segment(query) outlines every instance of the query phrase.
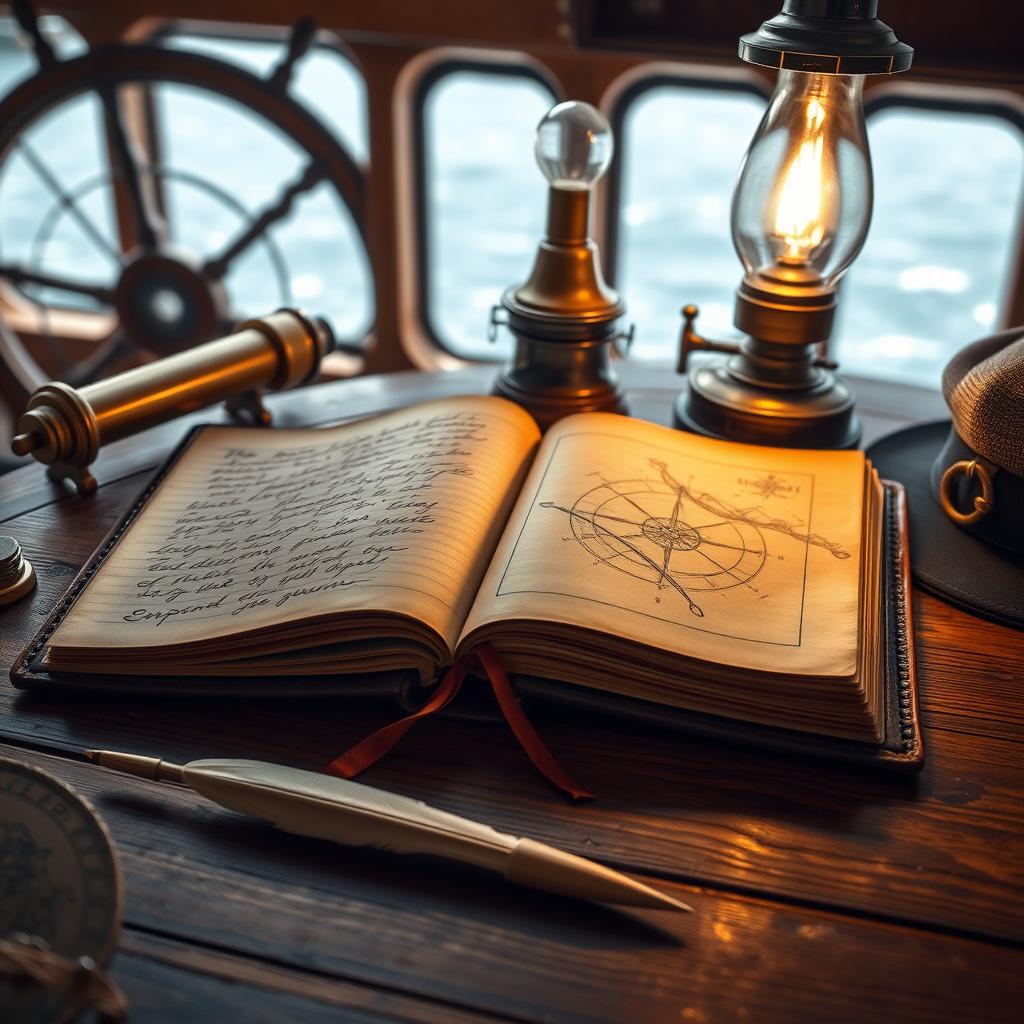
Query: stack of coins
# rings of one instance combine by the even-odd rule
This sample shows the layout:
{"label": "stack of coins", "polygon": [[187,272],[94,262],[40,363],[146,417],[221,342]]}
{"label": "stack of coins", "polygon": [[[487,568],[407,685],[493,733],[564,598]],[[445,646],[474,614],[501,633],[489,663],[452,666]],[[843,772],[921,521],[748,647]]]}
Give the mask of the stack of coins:
{"label": "stack of coins", "polygon": [[23,556],[20,546],[13,536],[0,535],[0,607],[11,604],[32,591],[36,583],[36,576],[33,567]]}

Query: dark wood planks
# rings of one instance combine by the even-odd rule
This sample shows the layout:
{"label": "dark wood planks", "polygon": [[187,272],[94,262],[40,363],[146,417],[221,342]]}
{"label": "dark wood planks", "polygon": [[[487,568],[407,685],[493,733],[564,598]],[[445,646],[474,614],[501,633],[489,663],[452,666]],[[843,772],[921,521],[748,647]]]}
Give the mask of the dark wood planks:
{"label": "dark wood planks", "polygon": [[222,1024],[226,1021],[245,1021],[249,1024],[278,1024],[295,1021],[304,1024],[334,1024],[341,1019],[354,1024],[377,1024],[400,1021],[414,1024],[495,1024],[500,1018],[419,1000],[404,995],[266,963],[261,960],[159,938],[128,928],[122,935],[120,947],[112,966],[112,975],[129,1000],[130,1020],[154,1024],[187,1022],[191,1024]]}
{"label": "dark wood planks", "polygon": [[[420,726],[367,780],[633,870],[706,891],[688,897],[704,904],[683,949],[652,949],[627,916],[557,901],[553,925],[543,896],[506,896],[479,875],[468,879],[479,914],[462,917],[459,872],[433,865],[426,884],[402,865],[382,866],[362,854],[316,848],[297,865],[288,839],[188,807],[185,830],[149,798],[119,808],[84,766],[60,762],[60,771],[97,793],[136,877],[128,936],[167,935],[173,955],[127,954],[153,993],[179,970],[193,984],[192,946],[228,959],[194,983],[230,1016],[230,992],[216,979],[237,969],[241,993],[266,966],[355,987],[349,995],[318,995],[300,984],[293,997],[310,1000],[307,1019],[320,1019],[319,1000],[358,1013],[428,1021],[434,1009],[542,1020],[691,1019],[865,1019],[873,997],[911,1019],[1000,1019],[1022,956],[997,944],[1024,941],[1024,758],[1023,635],[983,622],[918,592],[914,600],[929,764],[918,779],[899,779],[619,727],[613,723],[546,715],[538,724],[566,765],[599,794],[594,806],[569,808],[536,779],[502,727],[441,720]],[[335,701],[192,701],[84,694],[50,700],[0,687],[0,735],[15,743],[68,752],[105,745],[182,759],[217,754],[263,757],[315,768],[392,714],[391,707]],[[17,535],[40,573],[34,597],[0,613],[0,671],[5,672],[81,565],[182,431],[179,423],[109,449],[96,496],[56,498],[35,465],[0,480],[0,530]],[[422,398],[484,389],[491,370],[464,374],[367,378],[275,399],[279,422],[334,421]],[[674,396],[660,376],[634,370],[633,414],[665,422]],[[406,960],[387,973],[369,905],[397,915],[386,935]],[[915,394],[900,415],[867,413],[869,432],[922,413],[932,400]],[[412,1007],[363,1003],[366,991],[411,992]],[[325,901],[333,917],[325,935],[309,908]],[[267,918],[282,923],[272,940],[258,939]],[[466,982],[454,957],[455,947],[473,964]],[[882,389],[865,407],[894,408]],[[576,972],[576,999],[565,992],[565,976]],[[181,867],[185,856],[203,867],[199,873]],[[912,978],[910,993],[901,994],[900,977]]]}
{"label": "dark wood planks", "polygon": [[916,591],[914,597],[916,607],[915,624],[922,685],[921,696],[927,722],[934,728],[947,729],[984,738],[999,737],[1024,745],[1024,634],[962,612],[938,598]]}
{"label": "dark wood planks", "polygon": [[[862,1021],[882,1010],[906,1021],[1011,1020],[1019,992],[1020,951],[671,883],[657,883],[694,904],[697,913],[625,912],[519,889],[484,874],[425,859],[408,859],[287,836],[255,821],[225,811],[189,791],[116,775],[86,764],[1,748],[52,771],[92,800],[114,834],[126,879],[126,951],[207,975],[239,978],[240,984],[312,997],[314,978],[411,996],[408,1019],[424,1019],[421,1003],[438,1002],[456,1022],[470,1012],[527,1021],[792,1020]],[[366,1010],[367,993],[351,989],[329,994]],[[149,934],[172,945],[150,949]],[[293,975],[304,971],[305,986]]]}
{"label": "dark wood planks", "polygon": [[[442,792],[445,806],[585,853],[595,850],[623,866],[961,931],[1024,941],[1024,879],[1014,865],[1024,864],[1024,757],[1017,742],[1024,702],[1016,693],[1024,651],[1024,636],[973,618],[925,595],[917,595],[917,619],[928,763],[920,778],[898,779],[702,743],[670,735],[633,734],[613,723],[554,718],[543,723],[544,733],[566,765],[600,795],[593,807],[566,808],[537,781],[501,728],[438,722],[421,725],[396,754],[370,774],[370,781],[428,799]],[[392,708],[342,701],[272,703],[274,730],[269,730],[267,703],[87,695],[51,700],[0,689],[0,707],[11,711],[0,728],[11,739],[74,750],[87,746],[116,747],[186,759],[213,754],[250,755],[317,768],[392,714]],[[5,668],[29,639],[79,567],[145,479],[114,483],[84,502],[30,512],[14,520],[41,574],[38,593],[3,614],[0,650]]]}
{"label": "dark wood planks", "polygon": [[[538,724],[565,765],[599,795],[593,806],[567,807],[538,780],[502,727],[447,721],[420,725],[393,756],[366,776],[368,781],[566,848],[642,871],[970,933],[1024,942],[1023,764],[1017,745],[934,730],[929,733],[929,762],[920,779],[901,780],[734,748],[725,751],[669,734],[625,734],[613,724],[546,719]],[[367,707],[335,699],[287,710],[273,703],[273,730],[268,729],[269,707],[262,702],[188,702],[85,695],[51,701],[23,695],[2,730],[6,737],[71,750],[103,745],[187,760],[196,756],[252,756],[316,769],[393,713],[389,706]]]}

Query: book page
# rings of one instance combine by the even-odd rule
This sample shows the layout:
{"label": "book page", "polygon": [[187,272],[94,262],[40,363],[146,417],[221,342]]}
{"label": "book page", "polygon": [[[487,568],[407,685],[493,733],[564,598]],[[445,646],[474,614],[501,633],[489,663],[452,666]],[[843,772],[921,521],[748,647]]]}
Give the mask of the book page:
{"label": "book page", "polygon": [[533,420],[516,406],[498,398],[455,398],[422,405],[347,426],[318,430],[269,430],[249,428],[209,428],[196,436],[100,568],[51,639],[51,648],[144,648],[200,641],[303,618],[353,610],[405,614],[425,623],[452,647],[540,436]]}
{"label": "book page", "polygon": [[803,452],[719,442],[618,416],[592,414],[565,419],[547,434],[469,617],[463,636],[489,623],[513,619],[544,619],[593,629],[694,658],[746,668],[802,674],[852,675],[857,667],[864,459],[860,452]]}

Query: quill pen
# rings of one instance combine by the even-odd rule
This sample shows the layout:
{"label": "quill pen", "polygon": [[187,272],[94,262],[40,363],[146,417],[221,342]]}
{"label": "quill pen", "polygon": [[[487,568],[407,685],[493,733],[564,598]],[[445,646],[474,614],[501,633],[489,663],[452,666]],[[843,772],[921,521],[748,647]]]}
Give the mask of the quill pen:
{"label": "quill pen", "polygon": [[110,751],[88,750],[84,755],[96,764],[147,779],[183,784],[226,808],[266,820],[283,831],[353,846],[367,846],[402,854],[425,854],[443,857],[497,872],[516,883],[577,898],[636,906],[691,911],[691,907],[614,870],[538,842],[500,832],[484,824],[431,807],[419,801],[354,782],[266,762],[229,759],[196,760],[182,766],[156,758]]}

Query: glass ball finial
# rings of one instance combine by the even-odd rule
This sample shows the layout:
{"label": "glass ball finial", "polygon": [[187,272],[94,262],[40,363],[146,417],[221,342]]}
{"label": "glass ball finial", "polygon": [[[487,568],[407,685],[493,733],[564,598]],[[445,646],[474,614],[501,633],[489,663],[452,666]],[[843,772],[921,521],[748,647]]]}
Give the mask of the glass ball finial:
{"label": "glass ball finial", "polygon": [[590,104],[578,101],[567,101],[557,105],[547,112],[536,129],[535,154],[538,164],[552,187],[567,190],[589,190],[608,168],[614,151],[614,140],[610,125],[602,113]]}

